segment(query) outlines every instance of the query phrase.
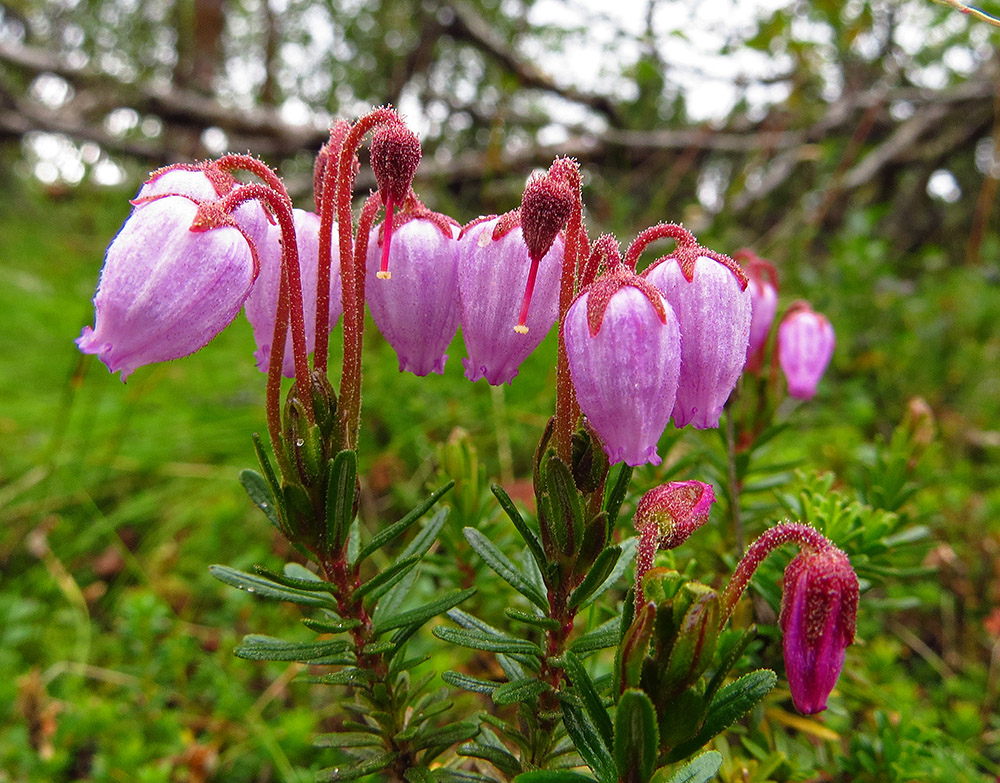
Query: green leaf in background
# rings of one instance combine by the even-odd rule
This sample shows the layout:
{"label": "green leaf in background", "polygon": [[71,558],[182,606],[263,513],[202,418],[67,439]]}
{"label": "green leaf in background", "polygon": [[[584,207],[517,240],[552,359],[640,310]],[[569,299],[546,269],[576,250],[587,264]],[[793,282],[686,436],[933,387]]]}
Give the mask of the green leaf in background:
{"label": "green leaf in background", "polygon": [[359,762],[353,761],[340,767],[336,767],[323,769],[318,772],[315,779],[318,783],[333,783],[340,781],[354,780],[379,771],[391,765],[398,758],[398,753],[382,753]]}
{"label": "green leaf in background", "polygon": [[460,688],[474,692],[486,694],[491,694],[502,684],[485,680],[454,671],[449,670],[441,673],[441,677],[445,682],[455,687]]}
{"label": "green leaf in background", "polygon": [[543,572],[548,562],[538,537],[528,526],[513,501],[501,486],[493,483],[491,490],[503,509],[518,531],[539,567]]}
{"label": "green leaf in background", "polygon": [[526,677],[514,681],[505,683],[492,691],[492,697],[495,704],[500,705],[534,701],[542,693],[551,689],[549,685],[533,677]]}
{"label": "green leaf in background", "polygon": [[587,764],[593,769],[601,783],[611,783],[616,780],[616,772],[613,761],[612,748],[604,742],[600,734],[581,708],[564,699],[560,704],[565,728],[578,752]]}
{"label": "green leaf in background", "polygon": [[567,651],[564,656],[565,670],[572,684],[581,698],[582,704],[591,722],[598,732],[603,743],[610,748],[613,743],[614,732],[611,719],[589,674],[578,657],[572,651]]}
{"label": "green leaf in background", "polygon": [[245,572],[223,565],[211,565],[209,571],[213,577],[225,583],[245,591],[262,597],[304,605],[336,609],[336,603],[330,595],[319,592],[309,592],[279,585],[261,576]]}
{"label": "green leaf in background", "polygon": [[353,598],[362,598],[383,587],[381,594],[387,591],[404,577],[408,571],[414,567],[420,560],[420,555],[413,555],[398,559],[387,568],[359,586],[353,593]]}
{"label": "green leaf in background", "polygon": [[490,568],[509,584],[543,611],[548,611],[548,601],[528,579],[520,569],[512,562],[484,535],[474,528],[466,527],[463,531],[466,539],[475,551],[480,555]]}
{"label": "green leaf in background", "polygon": [[483,759],[490,762],[507,777],[515,777],[522,769],[520,761],[512,754],[501,746],[479,742],[473,742],[462,745],[459,749],[460,755]]}
{"label": "green leaf in background", "polygon": [[374,632],[378,634],[401,627],[414,625],[418,626],[435,616],[443,613],[464,601],[477,592],[475,587],[451,592],[425,605],[387,617],[382,617],[374,627]]}
{"label": "green leaf in background", "polygon": [[723,755],[718,751],[712,750],[697,756],[675,772],[667,779],[665,773],[658,773],[653,779],[653,783],[707,783],[718,773],[723,761]]}
{"label": "green leaf in background", "polygon": [[492,652],[529,655],[541,657],[543,653],[540,647],[532,642],[500,634],[489,634],[482,631],[462,628],[452,628],[444,626],[437,626],[432,631],[435,636],[444,641],[464,647]]}
{"label": "green leaf in background", "polygon": [[243,469],[239,475],[239,480],[250,499],[266,516],[273,526],[281,532],[285,533],[281,525],[274,495],[266,479],[258,472],[248,469]]}
{"label": "green leaf in background", "polygon": [[693,738],[678,745],[668,754],[668,760],[676,761],[687,757],[748,712],[761,701],[774,686],[777,680],[775,673],[767,669],[761,669],[749,673],[720,689],[708,710],[703,726]]}
{"label": "green leaf in background", "polygon": [[647,783],[653,775],[658,754],[659,740],[659,732],[653,703],[645,693],[636,689],[627,689],[619,699],[615,721],[614,744],[615,759],[620,783]]}
{"label": "green leaf in background", "polygon": [[258,575],[277,584],[299,590],[331,593],[336,589],[332,584],[321,580],[305,569],[301,569],[309,574],[308,578],[296,575],[290,575],[286,569],[286,573],[278,573],[262,565],[256,564],[252,567]]}
{"label": "green leaf in background", "polygon": [[292,661],[307,663],[321,663],[332,656],[337,656],[351,649],[351,643],[345,640],[330,640],[306,642],[292,642],[269,636],[252,634],[246,636],[233,652],[236,656],[247,660]]}
{"label": "green leaf in background", "polygon": [[595,778],[567,770],[552,769],[548,770],[536,770],[522,773],[515,777],[513,783],[596,783]]}
{"label": "green leaf in background", "polygon": [[354,514],[354,505],[357,475],[357,454],[352,450],[342,450],[328,463],[327,488],[325,514],[327,551],[331,553],[340,552],[347,537]]}
{"label": "green leaf in background", "polygon": [[427,512],[445,494],[455,485],[452,480],[434,492],[399,520],[375,533],[368,545],[362,548],[355,562],[359,562],[369,556],[401,535]]}
{"label": "green leaf in background", "polygon": [[612,546],[600,553],[581,582],[569,597],[568,606],[573,609],[578,606],[593,594],[613,572],[622,552],[622,548],[618,546]]}
{"label": "green leaf in background", "polygon": [[605,509],[608,515],[610,527],[614,531],[621,507],[627,495],[628,488],[632,475],[633,471],[632,467],[622,463],[614,484],[608,494],[605,505]]}

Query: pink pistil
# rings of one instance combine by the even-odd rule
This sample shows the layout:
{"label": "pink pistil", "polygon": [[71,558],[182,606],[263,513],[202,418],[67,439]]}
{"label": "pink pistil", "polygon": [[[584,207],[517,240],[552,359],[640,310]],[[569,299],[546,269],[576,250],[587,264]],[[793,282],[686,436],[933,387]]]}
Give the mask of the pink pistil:
{"label": "pink pistil", "polygon": [[377,279],[383,279],[387,280],[391,278],[391,274],[388,270],[390,244],[393,227],[393,219],[395,203],[391,194],[387,194],[385,204],[385,209],[384,232],[380,268],[376,275]]}

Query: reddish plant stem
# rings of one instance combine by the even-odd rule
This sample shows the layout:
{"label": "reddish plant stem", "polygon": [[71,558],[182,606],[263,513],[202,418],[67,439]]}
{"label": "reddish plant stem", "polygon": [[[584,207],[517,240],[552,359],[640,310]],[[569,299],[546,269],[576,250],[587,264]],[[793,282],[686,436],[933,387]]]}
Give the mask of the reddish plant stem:
{"label": "reddish plant stem", "polygon": [[[335,190],[342,283],[342,298],[344,317],[344,352],[340,391],[339,407],[346,448],[355,448],[360,419],[361,393],[361,353],[363,345],[364,310],[364,281],[363,266],[360,274],[356,274],[356,266],[354,262],[351,207],[351,197],[355,178],[353,160],[365,134],[380,124],[399,121],[398,115],[389,107],[380,107],[359,119],[348,132],[341,148],[337,169]],[[321,250],[326,234],[320,233]],[[330,192],[325,178],[324,193]],[[323,366],[325,370],[327,355],[323,354]],[[324,341],[317,340],[317,346]]]}
{"label": "reddish plant stem", "polygon": [[[287,287],[279,287],[278,314],[282,309],[281,301],[285,301],[291,330],[295,375],[300,388],[307,391],[300,395],[309,424],[315,423],[310,385],[305,333],[304,312],[296,235],[291,201],[286,195],[267,186],[252,183],[239,186],[218,202],[218,207],[228,215],[240,204],[253,200],[261,201],[273,212],[280,228],[282,251],[282,281]],[[279,319],[276,317],[274,337],[269,358],[266,404],[269,430],[276,453],[280,450],[280,439],[275,440],[274,435],[280,432],[280,382],[285,346],[285,332],[283,326],[279,337]]]}
{"label": "reddish plant stem", "polygon": [[834,545],[829,540],[814,528],[806,524],[789,522],[780,524],[768,529],[752,543],[739,563],[723,593],[721,600],[722,612],[720,622],[720,628],[731,615],[737,603],[757,568],[773,551],[783,544],[791,542],[798,544],[802,549],[818,551]]}
{"label": "reddish plant stem", "polygon": [[674,239],[679,247],[697,247],[697,240],[691,232],[679,225],[670,223],[659,223],[642,231],[633,241],[627,249],[624,262],[632,271],[636,271],[636,266],[639,258],[648,245],[657,240],[665,238]]}
{"label": "reddish plant stem", "polygon": [[574,425],[581,414],[571,376],[565,342],[564,324],[566,315],[575,297],[578,279],[588,255],[589,244],[583,224],[581,181],[579,169],[574,160],[567,168],[567,174],[574,191],[575,203],[566,228],[566,237],[560,283],[558,348],[557,353],[557,386],[554,436],[558,455],[568,466],[572,463],[572,434]]}
{"label": "reddish plant stem", "polygon": [[284,184],[276,172],[260,160],[249,155],[235,154],[230,153],[222,156],[215,161],[218,168],[227,171],[241,170],[246,171],[258,177],[269,187],[275,190],[290,201],[290,197]]}

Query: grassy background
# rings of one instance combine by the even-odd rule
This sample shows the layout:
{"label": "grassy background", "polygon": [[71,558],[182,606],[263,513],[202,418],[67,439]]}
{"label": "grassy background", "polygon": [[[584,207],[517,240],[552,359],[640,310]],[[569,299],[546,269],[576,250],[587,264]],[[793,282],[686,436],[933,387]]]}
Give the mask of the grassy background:
{"label": "grassy background", "polygon": [[[129,192],[105,190],[46,193],[17,185],[0,192],[0,363],[0,673],[0,776],[0,781],[98,781],[305,780],[330,758],[310,745],[312,735],[333,725],[337,708],[330,691],[291,683],[296,666],[249,664],[230,655],[241,634],[254,631],[293,636],[303,633],[292,608],[264,604],[213,581],[208,564],[279,563],[289,552],[244,496],[235,476],[255,463],[249,433],[263,430],[263,376],[252,367],[252,333],[242,317],[201,353],[179,361],[138,370],[125,387],[92,357],[81,357],[72,341],[92,318],[91,300],[105,246],[127,214]],[[999,771],[997,693],[1000,669],[1000,334],[1000,271],[996,265],[963,268],[934,248],[903,260],[873,234],[871,215],[861,214],[831,249],[782,268],[785,302],[805,293],[839,331],[835,361],[814,403],[781,409],[795,426],[774,445],[773,458],[835,472],[845,493],[863,489],[867,470],[915,394],[926,398],[936,414],[939,436],[912,474],[924,487],[903,513],[932,529],[933,542],[923,559],[933,575],[887,586],[860,619],[861,644],[850,651],[843,685],[851,710],[831,710],[827,726],[841,734],[840,776],[856,780],[928,779],[945,769],[950,780],[980,780]],[[362,455],[365,523],[392,517],[438,479],[437,446],[459,426],[468,431],[490,476],[524,487],[535,441],[552,407],[554,341],[550,337],[503,393],[463,380],[459,337],[444,376],[421,379],[397,373],[392,349],[371,329],[368,339]],[[692,543],[704,568],[726,559],[717,553],[728,532],[718,507],[704,544]],[[660,453],[718,449],[715,433],[668,433]],[[663,469],[639,469],[633,485],[638,491],[655,484]],[[984,257],[1000,258],[1000,241],[991,236]],[[794,767],[772,773],[776,779],[796,778]]]}

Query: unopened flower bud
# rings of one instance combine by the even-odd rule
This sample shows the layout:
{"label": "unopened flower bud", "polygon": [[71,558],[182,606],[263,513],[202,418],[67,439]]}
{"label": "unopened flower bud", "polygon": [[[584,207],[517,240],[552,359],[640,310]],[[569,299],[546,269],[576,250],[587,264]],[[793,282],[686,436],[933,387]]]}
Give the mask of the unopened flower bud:
{"label": "unopened flower bud", "polygon": [[658,530],[658,544],[660,549],[673,549],[683,543],[696,530],[707,522],[711,506],[715,501],[713,485],[695,480],[669,482],[654,488],[646,493],[639,502],[634,519],[635,529],[640,530],[649,524],[655,524]]}
{"label": "unopened flower bud", "polygon": [[859,589],[857,577],[845,553],[833,545],[817,549],[805,548],[788,564],[783,579],[780,620],[786,671],[795,708],[802,714],[813,714],[825,710],[828,697],[837,681],[845,659],[845,650],[854,641]]}
{"label": "unopened flower bud", "polygon": [[374,133],[370,147],[371,165],[380,191],[395,204],[402,204],[408,194],[415,173],[421,158],[421,148],[418,137],[401,122],[393,122],[379,127]]}
{"label": "unopened flower bud", "polygon": [[790,396],[805,400],[812,398],[832,356],[835,344],[835,333],[827,317],[813,311],[809,303],[801,301],[793,304],[783,318],[778,331],[778,360],[788,382],[788,392]]}

